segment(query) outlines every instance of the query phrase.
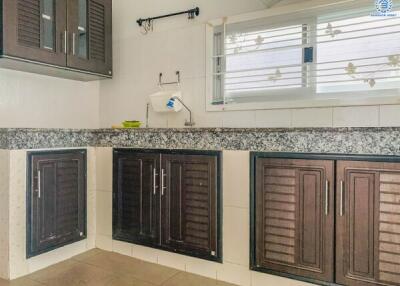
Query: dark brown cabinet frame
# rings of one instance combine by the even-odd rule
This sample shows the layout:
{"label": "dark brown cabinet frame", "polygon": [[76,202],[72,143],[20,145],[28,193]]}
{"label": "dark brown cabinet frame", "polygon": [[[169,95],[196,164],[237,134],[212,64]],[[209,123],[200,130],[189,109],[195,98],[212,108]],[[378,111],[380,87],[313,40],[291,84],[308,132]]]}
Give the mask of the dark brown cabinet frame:
{"label": "dark brown cabinet frame", "polygon": [[124,153],[130,153],[155,154],[155,153],[163,155],[186,155],[190,156],[195,155],[216,156],[217,160],[216,181],[217,181],[216,192],[217,199],[216,206],[217,204],[216,220],[217,248],[217,256],[203,255],[199,255],[196,251],[182,250],[144,241],[133,241],[125,238],[117,237],[115,235],[117,228],[117,222],[115,218],[117,217],[118,207],[116,197],[116,191],[118,187],[118,175],[114,170],[116,170],[118,166],[118,162],[115,155],[113,158],[113,239],[126,242],[171,252],[216,262],[223,263],[222,231],[223,203],[222,190],[222,152],[218,151],[179,150],[151,149],[115,148],[113,152]]}
{"label": "dark brown cabinet frame", "polygon": [[[340,286],[340,284],[326,282],[313,279],[307,277],[299,276],[260,267],[257,266],[256,255],[256,165],[257,159],[261,159],[265,158],[272,159],[290,159],[313,160],[330,160],[334,161],[334,167],[336,170],[337,161],[360,161],[377,162],[400,163],[400,156],[361,155],[326,154],[309,153],[309,154],[304,153],[258,152],[251,152],[250,155],[250,229],[250,269],[254,271],[261,272],[268,274],[279,276],[300,281],[311,283],[318,285],[331,286]],[[336,175],[335,173],[332,189],[336,190]],[[336,273],[336,264],[333,260],[334,277]],[[334,242],[334,256],[336,261],[336,245]],[[336,208],[334,208],[335,216],[336,218]],[[336,195],[334,203],[336,204]]]}
{"label": "dark brown cabinet frame", "polygon": [[[52,52],[41,47],[19,43],[18,32],[18,9],[21,0],[0,0],[0,63],[2,67],[36,73],[65,78],[88,80],[94,80],[106,78],[112,78],[113,72],[112,37],[112,0],[87,0],[87,58],[81,58],[74,52],[77,32],[78,4],[77,0],[58,0],[54,2],[54,12],[55,24],[53,34],[54,46]],[[38,40],[41,44],[43,37],[43,31],[39,30]],[[98,20],[103,15],[104,22]],[[27,1],[28,6],[33,3]]]}
{"label": "dark brown cabinet frame", "polygon": [[[68,150],[46,151],[37,151],[27,152],[27,175],[26,179],[27,184],[26,188],[26,257],[29,258],[45,253],[76,242],[87,239],[87,151],[84,149],[75,149],[73,150]],[[82,236],[72,241],[67,241],[48,248],[45,250],[37,252],[31,252],[30,249],[32,230],[31,228],[32,224],[31,217],[30,215],[32,210],[31,207],[32,195],[31,191],[32,185],[31,186],[32,178],[32,162],[33,156],[38,155],[53,155],[56,154],[79,154],[83,155],[84,188],[84,192],[83,196],[84,200],[83,204],[84,206],[84,211],[83,215],[84,219],[83,226],[84,224],[83,234]]]}

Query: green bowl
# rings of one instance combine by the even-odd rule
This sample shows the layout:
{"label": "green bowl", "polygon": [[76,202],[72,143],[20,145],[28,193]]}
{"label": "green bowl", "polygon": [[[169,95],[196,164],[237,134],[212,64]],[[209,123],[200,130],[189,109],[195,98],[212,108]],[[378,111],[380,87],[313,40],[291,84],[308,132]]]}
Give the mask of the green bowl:
{"label": "green bowl", "polygon": [[139,121],[124,121],[122,124],[124,128],[138,128],[140,127],[142,123]]}

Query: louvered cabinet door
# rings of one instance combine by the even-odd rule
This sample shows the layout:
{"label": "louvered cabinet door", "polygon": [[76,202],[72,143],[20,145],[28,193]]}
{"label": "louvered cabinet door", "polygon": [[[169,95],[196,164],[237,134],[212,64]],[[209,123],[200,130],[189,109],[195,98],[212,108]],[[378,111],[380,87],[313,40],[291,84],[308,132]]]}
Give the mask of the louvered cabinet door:
{"label": "louvered cabinet door", "polygon": [[220,257],[217,247],[217,156],[195,155],[162,155],[162,169],[161,176],[165,175],[162,181],[162,223],[163,227],[162,238],[163,245],[171,249],[181,252],[200,257],[214,259]]}
{"label": "louvered cabinet door", "polygon": [[337,184],[338,188],[337,195],[337,252],[336,279],[338,283],[352,286],[383,285],[400,285],[400,164],[392,163],[339,161],[337,167]]}
{"label": "louvered cabinet door", "polygon": [[334,196],[333,192],[334,176],[334,161],[323,161],[258,158],[256,162],[255,197],[255,267],[259,269],[265,269],[287,274],[301,276],[327,282],[333,282],[333,272],[334,258],[333,254],[334,216]]}
{"label": "louvered cabinet door", "polygon": [[69,47],[67,63],[68,67],[105,75],[112,76],[112,0],[68,0],[68,15]]}
{"label": "louvered cabinet door", "polygon": [[34,154],[30,155],[30,185],[28,195],[28,221],[27,225],[28,229],[28,243],[27,256],[31,257],[82,239],[86,238],[86,185],[85,181],[86,175],[85,151],[72,151],[63,153]]}
{"label": "louvered cabinet door", "polygon": [[143,153],[127,150],[114,150],[114,166],[113,215],[113,239],[141,244],[150,245],[159,245],[160,212],[159,203],[160,198],[159,191],[159,178],[160,154]]}
{"label": "louvered cabinet door", "polygon": [[3,0],[3,51],[3,55],[65,67],[66,65],[65,35],[66,27],[66,0]]}

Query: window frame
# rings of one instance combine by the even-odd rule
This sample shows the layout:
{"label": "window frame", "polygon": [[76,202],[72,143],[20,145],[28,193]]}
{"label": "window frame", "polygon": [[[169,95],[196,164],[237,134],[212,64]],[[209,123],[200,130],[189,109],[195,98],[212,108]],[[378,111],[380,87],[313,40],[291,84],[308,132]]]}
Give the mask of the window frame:
{"label": "window frame", "polygon": [[[223,104],[213,104],[216,85],[214,83],[214,74],[215,62],[212,57],[215,56],[214,45],[214,34],[218,27],[225,29],[226,25],[260,19],[268,19],[267,24],[272,28],[284,25],[299,24],[318,25],[318,16],[322,13],[328,14],[347,9],[370,9],[372,14],[374,7],[370,0],[351,0],[338,2],[331,0],[327,1],[315,0],[311,0],[304,3],[288,5],[257,12],[222,18],[208,22],[206,28],[206,111],[260,110],[273,109],[283,109],[325,107],[356,106],[381,105],[400,104],[400,89],[374,90],[367,91],[345,92],[317,93],[317,85],[310,85],[314,90],[310,95],[309,90],[305,92],[304,87],[285,90],[282,94],[282,90],[272,90],[268,91],[268,95],[278,94],[285,97],[285,100],[273,101],[267,101],[261,99],[257,101],[228,104],[224,102],[225,97],[222,94]],[[315,47],[316,35],[311,37],[310,46]],[[298,20],[294,21],[289,20],[294,13],[299,16]],[[314,48],[314,58],[317,58],[317,49]],[[225,58],[222,58],[223,65],[225,65]],[[221,80],[222,88],[225,83]],[[310,65],[313,66],[318,63],[315,62]]]}

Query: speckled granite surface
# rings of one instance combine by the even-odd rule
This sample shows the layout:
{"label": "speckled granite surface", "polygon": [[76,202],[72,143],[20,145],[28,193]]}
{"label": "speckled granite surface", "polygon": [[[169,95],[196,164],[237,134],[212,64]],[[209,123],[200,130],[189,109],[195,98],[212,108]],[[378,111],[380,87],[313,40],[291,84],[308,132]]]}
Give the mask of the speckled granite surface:
{"label": "speckled granite surface", "polygon": [[295,129],[235,129],[208,128],[204,129],[143,129],[121,130],[102,129],[96,130],[43,129],[0,129],[0,149],[35,149],[96,146],[101,147],[122,147],[145,148],[177,149],[216,150],[240,150],[286,152],[362,154],[400,155],[400,128],[317,128]]}

